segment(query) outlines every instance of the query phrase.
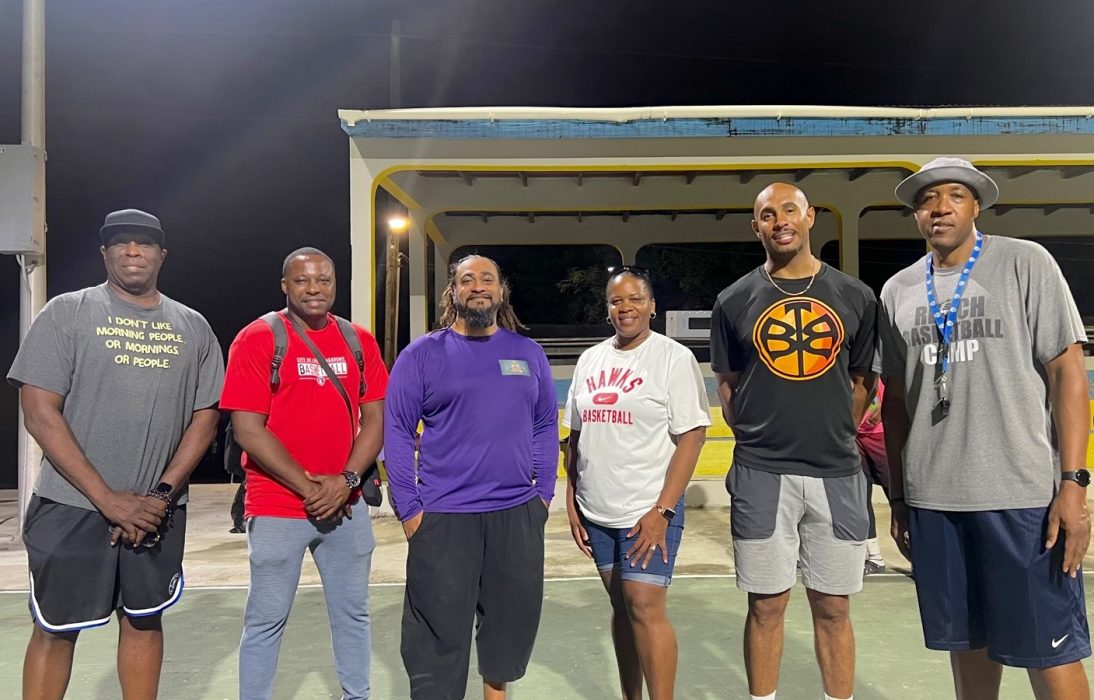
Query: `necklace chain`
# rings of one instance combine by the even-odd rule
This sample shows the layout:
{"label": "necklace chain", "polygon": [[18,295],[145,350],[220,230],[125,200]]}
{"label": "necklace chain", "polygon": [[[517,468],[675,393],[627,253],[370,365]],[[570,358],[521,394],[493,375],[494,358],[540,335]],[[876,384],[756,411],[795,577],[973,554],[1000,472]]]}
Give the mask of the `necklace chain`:
{"label": "necklace chain", "polygon": [[[805,288],[799,292],[795,293],[789,292],[780,287],[774,280],[769,271],[767,271],[766,264],[763,268],[765,274],[772,285],[780,292],[787,296],[798,296],[803,295],[809,291],[813,284],[819,271],[821,266],[818,264]],[[817,261],[814,257],[813,261]]]}

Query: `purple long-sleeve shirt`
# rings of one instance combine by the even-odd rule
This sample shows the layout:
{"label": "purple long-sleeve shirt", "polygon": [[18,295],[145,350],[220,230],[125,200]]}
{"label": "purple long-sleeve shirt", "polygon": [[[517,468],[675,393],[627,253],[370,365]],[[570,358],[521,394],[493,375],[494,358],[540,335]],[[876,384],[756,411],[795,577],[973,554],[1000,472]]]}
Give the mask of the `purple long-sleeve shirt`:
{"label": "purple long-sleeve shirt", "polygon": [[[446,328],[415,339],[398,357],[391,371],[385,402],[385,463],[393,506],[403,522],[423,511],[456,513],[497,511],[519,505],[538,495],[550,503],[556,482],[558,457],[557,400],[549,365],[542,349],[534,341],[502,328],[489,337],[466,337]],[[417,469],[415,465],[416,430],[420,420],[423,424]]]}

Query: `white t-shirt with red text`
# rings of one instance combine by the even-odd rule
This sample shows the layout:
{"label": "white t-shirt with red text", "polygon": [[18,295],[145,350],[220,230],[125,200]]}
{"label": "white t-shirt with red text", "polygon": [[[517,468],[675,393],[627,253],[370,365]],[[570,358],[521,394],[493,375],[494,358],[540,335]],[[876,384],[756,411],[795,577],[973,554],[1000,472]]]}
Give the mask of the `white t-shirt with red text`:
{"label": "white t-shirt with red text", "polygon": [[580,434],[578,445],[576,499],[580,510],[590,521],[605,527],[630,528],[657,502],[675,446],[674,436],[711,423],[705,385],[694,355],[687,347],[658,333],[653,333],[636,348],[624,351],[616,349],[612,337],[586,350],[576,363],[562,423]]}

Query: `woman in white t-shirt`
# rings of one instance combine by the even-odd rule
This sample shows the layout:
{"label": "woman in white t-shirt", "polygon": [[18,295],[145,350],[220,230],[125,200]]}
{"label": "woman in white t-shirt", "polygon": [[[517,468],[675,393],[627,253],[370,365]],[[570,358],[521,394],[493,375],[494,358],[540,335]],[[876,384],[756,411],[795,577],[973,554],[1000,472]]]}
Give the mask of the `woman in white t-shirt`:
{"label": "woman in white t-shirt", "polygon": [[676,637],[666,612],[667,591],[684,526],[683,493],[693,473],[710,421],[705,385],[692,351],[649,328],[656,306],[647,274],[638,268],[626,267],[609,279],[606,291],[608,318],[616,335],[583,352],[575,368],[562,422],[571,429],[566,456],[568,512],[572,535],[579,549],[595,561],[612,604],[612,634],[624,699],[641,700],[644,679],[651,700],[672,698],[678,657]]}

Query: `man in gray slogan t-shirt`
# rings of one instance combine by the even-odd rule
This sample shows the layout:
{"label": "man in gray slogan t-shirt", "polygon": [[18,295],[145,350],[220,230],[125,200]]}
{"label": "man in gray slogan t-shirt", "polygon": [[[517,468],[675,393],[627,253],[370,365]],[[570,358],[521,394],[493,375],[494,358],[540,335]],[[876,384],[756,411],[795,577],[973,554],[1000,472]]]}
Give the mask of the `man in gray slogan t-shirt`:
{"label": "man in gray slogan t-shirt", "polygon": [[912,560],[926,647],[950,652],[957,697],[998,697],[1002,665],[1026,668],[1037,698],[1088,698],[1090,690],[1080,660],[1091,654],[1080,566],[1091,537],[1085,491],[1091,477],[1084,467],[1091,413],[1082,348],[1087,336],[1067,284],[1050,253],[1033,242],[984,234],[976,228],[976,216],[998,198],[997,184],[965,160],[939,157],[897,186],[896,197],[912,209],[930,253],[888,281],[881,294],[883,316],[880,333],[886,389],[882,411],[891,476],[892,533],[903,553]]}
{"label": "man in gray slogan t-shirt", "polygon": [[116,611],[119,620],[118,673],[125,698],[154,698],[157,694],[163,650],[161,613],[181,596],[187,479],[215,436],[223,371],[222,355],[214,334],[202,316],[157,291],[158,274],[166,255],[163,231],[158,218],[134,209],[109,214],[100,232],[107,282],[51,299],[32,324],[7,377],[19,390],[26,428],[43,449],[42,471],[26,514],[24,536],[31,577],[30,610],[35,623],[23,667],[23,697],[62,698],[68,686],[75,643],[81,629],[107,624]]}

